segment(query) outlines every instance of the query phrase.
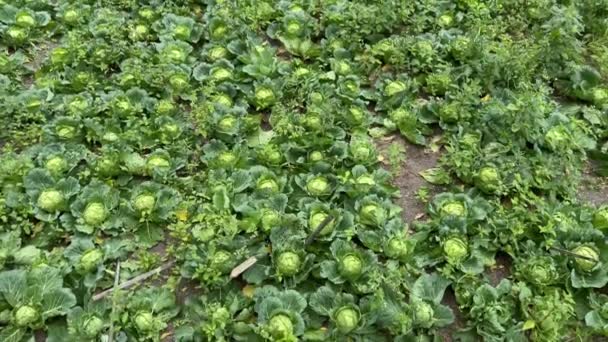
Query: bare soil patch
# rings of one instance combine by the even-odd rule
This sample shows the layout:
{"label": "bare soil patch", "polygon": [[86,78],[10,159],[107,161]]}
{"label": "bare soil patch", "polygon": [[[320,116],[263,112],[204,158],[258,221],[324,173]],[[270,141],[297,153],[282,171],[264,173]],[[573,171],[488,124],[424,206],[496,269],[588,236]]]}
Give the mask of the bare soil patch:
{"label": "bare soil patch", "polygon": [[595,206],[598,206],[608,204],[608,177],[600,177],[593,173],[591,164],[589,165],[584,172],[583,179],[579,188],[578,196],[581,201],[589,203]]}
{"label": "bare soil patch", "polygon": [[403,208],[402,217],[408,223],[423,217],[425,213],[426,204],[417,198],[416,194],[421,187],[426,186],[431,190],[431,194],[438,191],[439,187],[433,185],[427,182],[420,176],[420,172],[427,170],[436,166],[441,154],[440,152],[434,152],[428,149],[408,142],[398,135],[392,135],[377,141],[378,148],[383,158],[383,166],[390,171],[392,167],[391,162],[388,157],[388,150],[392,143],[396,143],[404,147],[405,153],[405,161],[400,165],[398,174],[394,175],[393,182],[400,190],[401,195],[400,198],[396,199],[396,203]]}

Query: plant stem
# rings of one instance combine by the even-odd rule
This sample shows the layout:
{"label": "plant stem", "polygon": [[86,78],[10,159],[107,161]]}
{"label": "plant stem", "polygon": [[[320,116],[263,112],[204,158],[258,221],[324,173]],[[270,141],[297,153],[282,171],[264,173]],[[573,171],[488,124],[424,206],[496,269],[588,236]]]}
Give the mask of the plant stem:
{"label": "plant stem", "polygon": [[[149,278],[152,276],[157,274],[172,267],[175,263],[175,261],[170,261],[150,271],[143,274],[137,276],[119,285],[115,281],[114,287],[103,291],[93,296],[91,300],[95,301],[99,300],[105,297],[112,292],[120,289],[124,289],[128,288]],[[118,276],[118,270],[117,272],[117,278]]]}
{"label": "plant stem", "polygon": [[305,246],[306,246],[310,245],[321,231],[326,226],[334,219],[332,215],[328,215],[319,225],[309,236],[306,240],[305,242]]}

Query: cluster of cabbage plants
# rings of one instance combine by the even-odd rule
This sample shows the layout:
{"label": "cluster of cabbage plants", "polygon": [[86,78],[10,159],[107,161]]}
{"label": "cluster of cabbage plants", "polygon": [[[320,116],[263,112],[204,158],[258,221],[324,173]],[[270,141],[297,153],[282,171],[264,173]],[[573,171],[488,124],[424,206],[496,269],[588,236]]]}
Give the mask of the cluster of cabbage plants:
{"label": "cluster of cabbage plants", "polygon": [[[582,341],[608,335],[608,247],[608,189],[596,204],[584,203],[579,193],[591,159],[602,177],[593,178],[600,184],[608,174],[608,8],[606,1],[532,0],[376,0],[68,0],[0,0],[0,240],[0,341],[254,341]],[[429,196],[419,196],[425,213],[409,213],[421,203],[399,206],[401,190],[394,181],[383,141],[404,139],[409,150],[428,149],[441,156],[436,166],[422,173]],[[156,268],[164,270],[159,276],[120,290],[112,287]]]}

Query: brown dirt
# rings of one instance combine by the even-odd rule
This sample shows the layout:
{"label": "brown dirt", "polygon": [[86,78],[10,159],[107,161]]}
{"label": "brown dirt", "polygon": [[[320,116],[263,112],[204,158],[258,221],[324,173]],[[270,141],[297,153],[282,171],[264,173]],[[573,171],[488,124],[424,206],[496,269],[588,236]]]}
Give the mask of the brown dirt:
{"label": "brown dirt", "polygon": [[24,65],[32,70],[32,74],[27,75],[23,78],[23,82],[24,86],[29,87],[34,83],[34,73],[40,68],[49,55],[50,51],[54,49],[60,45],[57,41],[50,41],[41,44],[35,47],[33,52],[29,58]]}
{"label": "brown dirt", "polygon": [[423,147],[409,143],[401,137],[397,135],[391,135],[377,142],[378,147],[380,152],[383,157],[383,163],[385,168],[390,171],[391,167],[387,152],[392,143],[397,143],[403,146],[405,150],[405,161],[400,167],[399,173],[394,177],[393,182],[400,190],[401,194],[400,198],[396,199],[396,203],[403,208],[402,216],[405,221],[409,223],[423,217],[425,212],[426,204],[420,201],[416,196],[417,191],[423,186],[428,186],[432,193],[434,189],[436,192],[439,188],[427,182],[420,176],[420,172],[436,166],[440,155],[439,151],[435,153]]}
{"label": "brown dirt", "polygon": [[504,253],[498,253],[496,256],[496,264],[493,266],[487,269],[485,273],[489,280],[492,286],[497,286],[502,279],[509,278],[512,272],[511,269],[512,264],[512,260],[510,256]]}
{"label": "brown dirt", "polygon": [[[188,299],[197,297],[201,292],[200,286],[196,284],[196,281],[181,278],[175,290],[176,301],[179,307],[184,305]],[[161,242],[149,249],[150,251],[160,255],[164,259],[170,258],[167,252],[167,246],[171,245],[175,240],[167,234],[165,234],[165,239]],[[174,275],[179,272],[177,270],[178,266],[175,266],[162,272],[158,277],[152,278],[151,285],[158,286],[163,286],[171,275]],[[161,341],[166,342],[175,341],[174,335],[175,333],[175,328],[173,323],[169,323],[166,329],[161,334]]]}
{"label": "brown dirt", "polygon": [[579,191],[578,195],[580,200],[587,202],[595,206],[599,206],[604,204],[608,204],[608,177],[600,177],[593,174],[591,165],[589,165],[585,171],[583,177]]}
{"label": "brown dirt", "polygon": [[[430,191],[430,196],[440,191],[441,187],[428,183],[420,176],[420,172],[437,166],[441,153],[432,151],[423,147],[409,143],[398,135],[392,135],[380,140],[376,142],[383,160],[383,165],[389,172],[393,167],[388,157],[388,150],[392,143],[396,143],[404,147],[405,153],[405,161],[400,165],[399,172],[393,177],[393,184],[399,188],[401,195],[395,202],[403,208],[402,217],[408,223],[424,218],[427,205],[417,198],[416,194],[419,189],[424,186],[428,187]],[[446,291],[443,299],[442,304],[449,306],[453,311],[455,318],[454,322],[448,326],[440,329],[439,334],[444,342],[449,342],[454,341],[453,337],[454,333],[465,327],[465,320],[456,302],[454,292],[450,286]]]}
{"label": "brown dirt", "polygon": [[438,334],[442,337],[443,342],[450,342],[454,341],[453,334],[461,329],[465,327],[465,319],[456,302],[455,295],[452,287],[448,287],[444,295],[442,302],[442,304],[449,306],[452,310],[454,314],[454,322],[448,326],[443,328],[439,330]]}

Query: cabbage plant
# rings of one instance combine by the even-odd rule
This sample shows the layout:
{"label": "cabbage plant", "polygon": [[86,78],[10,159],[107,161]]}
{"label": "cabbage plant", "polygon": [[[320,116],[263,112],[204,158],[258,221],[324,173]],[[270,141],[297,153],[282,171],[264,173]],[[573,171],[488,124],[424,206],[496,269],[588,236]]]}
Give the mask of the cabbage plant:
{"label": "cabbage plant", "polygon": [[60,214],[68,209],[72,197],[78,193],[80,189],[80,185],[76,179],[72,177],[65,178],[56,180],[47,169],[33,169],[25,176],[25,186],[27,193],[30,197],[34,207],[36,217],[41,220],[46,221],[54,221]]}
{"label": "cabbage plant", "polygon": [[29,270],[17,269],[0,272],[0,292],[8,305],[7,308],[10,313],[9,324],[0,333],[0,339],[8,341],[15,341],[25,338],[33,338],[34,331],[38,329],[45,329],[45,323],[55,317],[65,316],[76,303],[76,298],[70,289],[63,287],[63,277],[61,270],[45,265],[40,265]]}
{"label": "cabbage plant", "polygon": [[75,219],[74,227],[79,231],[83,233],[90,234],[94,233],[98,229],[102,230],[111,229],[120,225],[117,218],[112,217],[113,211],[118,207],[119,201],[119,194],[117,190],[101,182],[92,182],[85,187],[70,207],[72,215]]}
{"label": "cabbage plant", "polygon": [[374,278],[378,276],[378,271],[376,268],[378,258],[373,252],[359,250],[350,243],[343,240],[337,239],[332,242],[330,249],[333,258],[321,262],[320,267],[321,269],[320,274],[323,278],[327,278],[331,283],[338,284],[347,284],[353,287],[358,292],[365,293],[374,291],[377,284]]}
{"label": "cabbage plant", "polygon": [[307,301],[301,294],[294,290],[279,290],[272,286],[265,286],[255,290],[254,297],[255,304],[254,308],[257,314],[257,329],[262,337],[267,339],[274,340],[294,341],[304,333],[305,325],[303,313],[307,306]]}
{"label": "cabbage plant", "polygon": [[366,320],[367,316],[367,312],[361,308],[352,294],[339,292],[328,286],[322,286],[312,293],[309,300],[309,305],[314,312],[329,321],[330,328],[324,335],[325,338],[342,338],[349,336],[356,338],[364,338],[370,334],[368,327],[370,323]]}
{"label": "cabbage plant", "polygon": [[137,292],[128,298],[127,313],[125,317],[129,317],[123,323],[126,327],[130,327],[129,332],[130,338],[137,339],[156,339],[160,338],[161,332],[167,327],[167,320],[176,316],[178,312],[175,306],[175,295],[169,289],[163,288],[149,287]]}

